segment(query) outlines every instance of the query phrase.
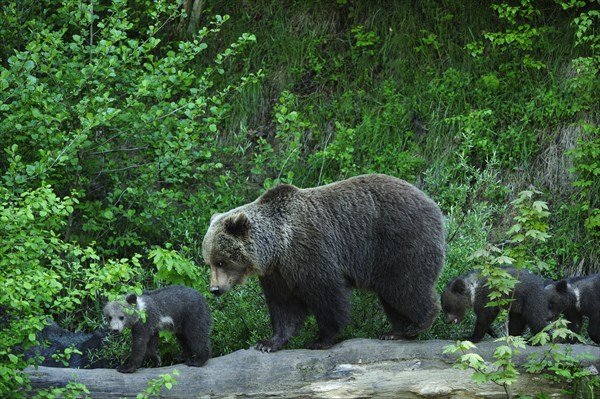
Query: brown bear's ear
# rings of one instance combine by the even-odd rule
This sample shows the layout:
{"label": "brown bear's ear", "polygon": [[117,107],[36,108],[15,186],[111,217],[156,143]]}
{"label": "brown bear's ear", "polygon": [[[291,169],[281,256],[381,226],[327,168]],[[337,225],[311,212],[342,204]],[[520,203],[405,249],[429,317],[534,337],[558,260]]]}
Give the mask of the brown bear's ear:
{"label": "brown bear's ear", "polygon": [[238,215],[232,218],[228,218],[225,222],[225,230],[230,234],[236,236],[240,236],[244,234],[249,230],[250,226],[250,221],[247,216],[243,213],[239,213]]}
{"label": "brown bear's ear", "polygon": [[137,297],[135,294],[131,293],[132,294],[128,294],[125,298],[125,301],[130,304],[133,305],[137,303]]}
{"label": "brown bear's ear", "polygon": [[221,213],[216,213],[212,215],[210,219],[210,224],[212,224],[212,223],[217,217],[221,215]]}
{"label": "brown bear's ear", "polygon": [[460,278],[457,278],[451,285],[451,292],[457,294],[461,295],[465,293],[466,291],[466,284],[464,280]]}
{"label": "brown bear's ear", "polygon": [[555,286],[558,293],[565,294],[568,292],[568,285],[567,281],[563,279],[563,280],[558,281]]}

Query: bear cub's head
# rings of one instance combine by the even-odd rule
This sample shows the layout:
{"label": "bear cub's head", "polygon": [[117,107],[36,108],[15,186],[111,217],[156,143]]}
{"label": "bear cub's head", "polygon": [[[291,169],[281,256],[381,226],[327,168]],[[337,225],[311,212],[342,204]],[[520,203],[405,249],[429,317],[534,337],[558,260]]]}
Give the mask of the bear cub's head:
{"label": "bear cub's head", "polygon": [[566,310],[576,308],[576,302],[577,300],[575,291],[570,285],[567,280],[563,279],[553,284],[547,285],[544,290],[544,295],[547,301],[548,311],[547,320],[556,320],[560,314]]}
{"label": "bear cub's head", "polygon": [[125,328],[129,328],[140,319],[139,312],[144,310],[144,303],[142,299],[134,294],[128,294],[123,301],[112,301],[107,303],[104,308],[104,316],[109,323],[112,332],[117,333],[121,333]]}
{"label": "bear cub's head", "polygon": [[448,282],[444,291],[441,296],[441,300],[445,323],[454,323],[456,324],[462,321],[466,312],[472,305],[471,292],[466,281],[463,278],[457,277]]}

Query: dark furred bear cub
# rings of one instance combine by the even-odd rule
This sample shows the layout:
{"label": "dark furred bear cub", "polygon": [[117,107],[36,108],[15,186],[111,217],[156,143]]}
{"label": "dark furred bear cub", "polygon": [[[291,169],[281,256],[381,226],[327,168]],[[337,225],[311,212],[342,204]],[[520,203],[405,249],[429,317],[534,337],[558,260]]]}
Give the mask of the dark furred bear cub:
{"label": "dark furred bear cub", "polygon": [[[154,291],[146,292],[139,297],[134,294],[129,294],[125,297],[125,301],[113,301],[106,304],[104,308],[104,314],[114,332],[120,332],[125,328],[132,328],[132,351],[127,363],[118,367],[117,371],[124,373],[132,373],[141,366],[145,357],[152,359],[160,366],[160,358],[157,352],[159,341],[159,330],[169,330],[174,332],[183,350],[186,366],[203,366],[210,356],[210,347],[209,336],[211,321],[210,310],[204,297],[193,289],[181,286],[168,286]],[[146,315],[144,320],[140,315],[143,311]]]}
{"label": "dark furred bear cub", "polygon": [[[479,271],[475,270],[449,281],[442,295],[442,306],[445,323],[458,323],[463,319],[467,310],[472,307],[476,316],[476,323],[472,336],[465,338],[473,342],[480,342],[486,333],[493,337],[497,337],[490,326],[499,313],[498,307],[485,307],[489,300],[490,289],[486,286],[487,278],[482,277]],[[509,335],[516,336],[522,334],[526,326],[529,326],[533,334],[537,334],[548,324],[546,320],[546,303],[544,295],[544,281],[538,276],[526,270],[519,271],[512,267],[503,267],[506,271],[519,280],[515,287],[514,298],[510,309],[508,323]]]}
{"label": "dark furred bear cub", "polygon": [[588,318],[588,334],[591,340],[600,345],[600,274],[596,274],[591,276],[575,277],[561,280],[553,284],[546,287],[545,292],[548,305],[548,317],[551,321],[558,317],[560,313],[564,314],[565,318],[571,322],[568,326],[573,332],[579,333],[581,329],[584,316]]}
{"label": "dark furred bear cub", "polygon": [[280,350],[302,326],[308,314],[315,315],[320,336],[308,348],[321,349],[330,347],[341,329],[350,319],[350,294],[353,287],[369,290],[377,293],[392,327],[391,332],[383,335],[382,339],[412,338],[431,326],[440,311],[435,286],[444,262],[445,248],[442,214],[437,205],[421,191],[405,181],[389,176],[377,174],[359,176],[316,188],[301,189],[291,185],[280,185],[269,190],[253,202],[213,217],[203,242],[204,261],[211,267],[211,293],[222,294],[237,284],[243,284],[249,276],[258,274],[269,310],[273,332],[272,339],[258,342],[256,349],[268,352]]}

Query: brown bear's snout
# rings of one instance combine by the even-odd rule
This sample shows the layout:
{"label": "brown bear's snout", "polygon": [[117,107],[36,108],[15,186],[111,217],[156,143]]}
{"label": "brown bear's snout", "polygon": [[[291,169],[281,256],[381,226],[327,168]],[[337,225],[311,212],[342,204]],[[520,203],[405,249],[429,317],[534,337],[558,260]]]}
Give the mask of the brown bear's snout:
{"label": "brown bear's snout", "polygon": [[220,296],[223,292],[219,287],[215,286],[214,286],[210,288],[211,295],[212,294],[216,296]]}

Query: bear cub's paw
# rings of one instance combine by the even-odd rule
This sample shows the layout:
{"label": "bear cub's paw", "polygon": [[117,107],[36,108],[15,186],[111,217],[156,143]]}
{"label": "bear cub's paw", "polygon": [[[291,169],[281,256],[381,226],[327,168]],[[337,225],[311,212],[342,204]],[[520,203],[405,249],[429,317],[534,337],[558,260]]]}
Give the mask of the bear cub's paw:
{"label": "bear cub's paw", "polygon": [[469,341],[473,343],[478,343],[482,341],[483,337],[477,337],[473,335],[469,335],[471,336],[465,336],[460,338],[461,341]]}

